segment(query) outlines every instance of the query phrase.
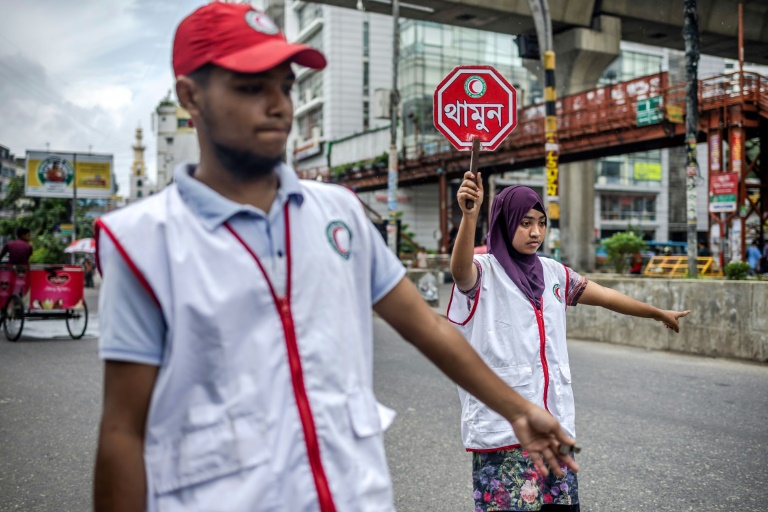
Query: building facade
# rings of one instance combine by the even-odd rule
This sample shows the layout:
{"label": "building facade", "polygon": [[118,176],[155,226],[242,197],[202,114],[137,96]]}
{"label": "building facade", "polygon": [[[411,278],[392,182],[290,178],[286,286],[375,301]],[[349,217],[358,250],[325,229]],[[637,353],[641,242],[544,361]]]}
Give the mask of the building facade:
{"label": "building facade", "polygon": [[290,41],[302,43],[320,49],[328,59],[328,65],[323,71],[297,67],[297,77],[294,89],[294,128],[289,141],[287,161],[300,171],[328,170],[327,142],[389,125],[389,120],[375,118],[374,100],[376,90],[391,89],[392,35],[392,21],[390,17],[356,10],[289,0],[266,2],[266,8],[276,21],[282,22],[285,34]]}
{"label": "building facade", "polygon": [[[11,180],[16,177],[24,176],[26,169],[26,163],[25,158],[15,156],[7,147],[0,145],[0,200],[5,199],[7,195]],[[0,210],[0,218],[8,218],[14,214],[9,211]]]}
{"label": "building facade", "polygon": [[189,113],[172,100],[170,95],[160,102],[153,116],[153,126],[157,139],[157,174],[155,182],[155,190],[158,191],[171,183],[173,170],[177,165],[183,162],[199,162],[200,151],[196,133]]}

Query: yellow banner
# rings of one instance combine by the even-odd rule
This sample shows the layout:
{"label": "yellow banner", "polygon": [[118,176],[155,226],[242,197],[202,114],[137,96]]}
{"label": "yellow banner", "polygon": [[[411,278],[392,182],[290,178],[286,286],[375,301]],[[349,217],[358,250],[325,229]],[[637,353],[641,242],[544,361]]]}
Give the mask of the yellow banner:
{"label": "yellow banner", "polygon": [[634,181],[661,181],[662,177],[662,167],[660,163],[636,162],[634,165]]}
{"label": "yellow banner", "polygon": [[54,197],[69,198],[74,197],[76,188],[76,194],[78,198],[110,198],[113,191],[112,175],[113,161],[113,155],[65,153],[53,153],[29,151],[27,155],[26,190],[26,195],[40,197]]}

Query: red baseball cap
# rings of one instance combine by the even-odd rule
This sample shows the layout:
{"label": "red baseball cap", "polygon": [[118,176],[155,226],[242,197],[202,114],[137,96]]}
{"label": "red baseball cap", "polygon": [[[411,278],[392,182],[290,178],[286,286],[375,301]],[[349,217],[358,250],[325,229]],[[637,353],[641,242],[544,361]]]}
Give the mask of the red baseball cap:
{"label": "red baseball cap", "polygon": [[323,69],[326,65],[326,59],[320,51],[305,45],[289,43],[274,22],[265,13],[245,4],[213,2],[197,9],[180,23],[175,34],[173,50],[173,69],[176,76],[184,75],[210,63],[232,71],[246,73],[257,73],[265,71],[287,61],[315,69]]}

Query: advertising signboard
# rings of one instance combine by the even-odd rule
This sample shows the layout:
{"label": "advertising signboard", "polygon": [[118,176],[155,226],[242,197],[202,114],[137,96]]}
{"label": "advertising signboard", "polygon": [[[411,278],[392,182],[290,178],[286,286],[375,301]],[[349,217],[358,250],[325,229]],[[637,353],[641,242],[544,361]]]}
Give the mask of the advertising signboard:
{"label": "advertising signboard", "polygon": [[737,208],[737,201],[739,182],[739,177],[738,173],[715,173],[710,176],[710,198],[709,211],[713,213],[720,213],[735,212]]}
{"label": "advertising signboard", "polygon": [[27,168],[26,173],[26,195],[34,197],[71,198],[76,194],[78,198],[109,199],[113,192],[112,174],[113,164],[113,155],[99,154],[33,151],[28,151],[26,155]]}
{"label": "advertising signboard", "polygon": [[62,269],[45,270],[41,269],[32,269],[29,273],[30,305],[31,310],[42,310],[82,308],[84,281],[84,272],[78,267],[66,267]]}

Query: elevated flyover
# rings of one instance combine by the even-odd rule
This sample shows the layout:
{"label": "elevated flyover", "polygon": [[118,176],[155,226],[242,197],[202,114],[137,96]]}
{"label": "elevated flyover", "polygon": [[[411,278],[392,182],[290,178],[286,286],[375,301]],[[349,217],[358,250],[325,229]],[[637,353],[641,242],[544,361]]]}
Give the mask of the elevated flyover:
{"label": "elevated flyover", "polygon": [[[602,16],[617,17],[621,23],[621,40],[660,46],[682,50],[684,44],[681,34],[683,22],[683,2],[678,0],[548,0],[555,35],[577,28],[594,29],[595,20]],[[400,2],[400,13],[402,17],[517,35],[534,35],[535,29],[527,0],[406,0]],[[738,0],[697,0],[702,53],[728,58],[737,59]],[[745,61],[768,65],[768,2],[764,0],[744,0],[744,13]],[[362,0],[364,8],[372,13],[391,14],[390,0]],[[314,2],[356,9],[359,0],[319,0]]]}

